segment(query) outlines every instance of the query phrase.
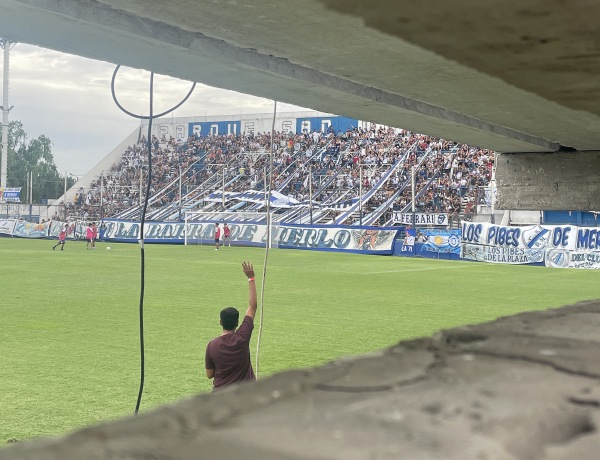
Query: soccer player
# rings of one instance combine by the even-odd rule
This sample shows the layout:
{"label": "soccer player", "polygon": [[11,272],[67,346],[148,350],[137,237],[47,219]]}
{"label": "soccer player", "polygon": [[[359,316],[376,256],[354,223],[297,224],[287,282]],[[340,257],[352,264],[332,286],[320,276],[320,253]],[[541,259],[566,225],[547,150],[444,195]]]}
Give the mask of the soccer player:
{"label": "soccer player", "polygon": [[223,330],[221,335],[208,343],[205,356],[205,368],[207,377],[213,380],[213,391],[224,386],[239,382],[256,380],[251,363],[249,344],[254,326],[254,319],[257,308],[257,296],[253,265],[246,261],[241,264],[249,283],[249,292],[248,307],[241,325],[238,329],[239,313],[235,307],[227,307],[220,312],[220,324]]}
{"label": "soccer player", "polygon": [[214,235],[215,241],[215,250],[218,250],[219,248],[220,239],[221,229],[219,226],[219,223],[216,223],[215,226],[215,231]]}
{"label": "soccer player", "polygon": [[91,225],[91,223],[88,223],[86,230],[86,249],[93,249],[93,231]]}
{"label": "soccer player", "polygon": [[229,247],[231,246],[230,241],[230,228],[227,223],[224,223],[223,232],[224,237],[223,238],[223,246],[224,246],[228,245]]}
{"label": "soccer player", "polygon": [[95,222],[93,222],[91,227],[92,229],[92,250],[95,250],[95,243],[98,237],[98,228]]}
{"label": "soccer player", "polygon": [[64,228],[59,232],[59,240],[55,246],[51,249],[55,250],[57,246],[61,245],[61,251],[64,250],[64,246],[67,234],[68,225],[66,224]]}

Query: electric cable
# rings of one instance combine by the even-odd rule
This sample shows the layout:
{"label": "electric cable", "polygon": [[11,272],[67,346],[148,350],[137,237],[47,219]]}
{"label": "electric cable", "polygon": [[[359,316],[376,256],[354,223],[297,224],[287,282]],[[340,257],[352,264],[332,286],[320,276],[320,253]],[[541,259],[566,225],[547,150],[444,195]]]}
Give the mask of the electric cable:
{"label": "electric cable", "polygon": [[126,110],[119,102],[115,90],[115,82],[117,74],[121,66],[117,65],[113,73],[111,81],[111,92],[113,100],[119,109],[128,115],[137,119],[148,120],[147,142],[148,154],[148,172],[145,197],[140,217],[140,236],[138,240],[140,247],[140,287],[139,320],[140,356],[140,384],[134,414],[138,414],[143,392],[145,380],[145,358],[144,335],[144,305],[145,283],[145,261],[144,238],[144,228],[146,213],[150,195],[152,175],[152,123],[154,118],[158,118],[168,114],[180,107],[191,95],[196,85],[194,81],[190,90],[180,103],[166,111],[156,115],[153,114],[153,96],[154,72],[150,72],[149,101],[149,116],[138,115]]}
{"label": "electric cable", "polygon": [[266,239],[265,254],[263,266],[263,273],[261,285],[261,297],[260,314],[259,329],[257,339],[257,345],[255,363],[256,361],[256,377],[258,380],[259,374],[259,368],[260,344],[262,335],[264,314],[264,294],[268,260],[270,244],[271,244],[271,216],[270,209],[272,189],[273,179],[273,149],[275,125],[277,106],[277,101],[274,101],[273,120],[272,124],[269,160],[269,167],[268,171],[269,175],[268,185],[265,177],[265,187],[267,187],[267,203],[266,207],[267,215],[267,226]]}
{"label": "electric cable", "polygon": [[145,285],[145,259],[144,236],[144,228],[146,212],[149,199],[152,176],[152,144],[151,139],[153,115],[153,84],[154,74],[152,71],[150,75],[148,132],[146,141],[148,149],[148,169],[146,190],[143,207],[140,218],[140,232],[138,241],[140,245],[140,262],[141,266],[140,275],[140,292],[139,315],[140,360],[140,384],[134,414],[137,415],[140,407],[143,392],[145,376],[145,358],[144,335],[144,311],[143,307],[144,303]]}

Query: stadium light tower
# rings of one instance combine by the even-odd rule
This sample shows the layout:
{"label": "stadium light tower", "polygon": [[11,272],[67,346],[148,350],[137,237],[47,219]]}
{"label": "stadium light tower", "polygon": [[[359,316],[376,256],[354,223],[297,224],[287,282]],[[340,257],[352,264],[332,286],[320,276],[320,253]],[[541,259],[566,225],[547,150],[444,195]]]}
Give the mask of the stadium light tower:
{"label": "stadium light tower", "polygon": [[16,44],[16,42],[12,42],[8,39],[0,38],[0,46],[4,51],[3,84],[3,103],[0,107],[2,111],[2,147],[0,175],[0,187],[7,187],[7,176],[8,142],[8,116],[9,112],[13,107],[9,106],[8,96],[9,80],[9,52]]}

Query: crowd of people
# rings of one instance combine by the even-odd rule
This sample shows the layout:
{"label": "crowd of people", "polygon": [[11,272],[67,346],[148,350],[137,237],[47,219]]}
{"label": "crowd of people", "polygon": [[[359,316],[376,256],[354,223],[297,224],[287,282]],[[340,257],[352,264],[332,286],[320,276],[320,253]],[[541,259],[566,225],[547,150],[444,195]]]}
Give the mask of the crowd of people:
{"label": "crowd of people", "polygon": [[[388,210],[379,222],[389,221],[391,211],[404,209],[412,202],[411,174],[415,167],[415,177],[416,211],[471,215],[475,210],[475,196],[478,188],[489,185],[493,164],[493,152],[394,128],[373,126],[370,130],[358,129],[338,135],[337,144],[340,157],[335,162],[335,154],[325,156],[323,161],[311,160],[311,167],[318,170],[317,179],[308,185],[306,179],[308,172],[304,166],[297,173],[297,180],[284,192],[302,201],[308,198],[310,185],[317,190],[321,183],[328,183],[327,187],[315,196],[323,203],[335,203],[344,195],[356,197],[358,188],[364,197],[373,187],[377,186],[391,166],[406,154],[405,160],[376,191],[363,207],[363,214],[367,214],[388,202]],[[395,200],[389,201],[401,188],[401,192]],[[333,180],[327,181],[332,176],[336,176]]]}
{"label": "crowd of people", "polygon": [[[265,189],[266,181],[272,180],[272,189],[300,202],[306,202],[311,194],[314,202],[323,207],[336,205],[368,194],[376,188],[361,208],[365,215],[387,203],[387,210],[377,222],[384,224],[392,210],[402,210],[410,206],[412,197],[411,176],[415,170],[416,211],[421,212],[435,212],[472,214],[475,209],[477,188],[489,184],[494,160],[493,152],[404,130],[372,124],[370,128],[358,128],[336,133],[332,128],[323,133],[316,131],[297,134],[276,132],[273,137],[273,168],[270,164],[271,133],[233,135],[191,136],[184,140],[151,137],[152,163],[151,199],[150,211],[191,198],[198,202],[209,193],[224,188],[228,192]],[[129,147],[111,169],[94,179],[88,189],[79,189],[72,202],[63,204],[56,212],[85,220],[117,216],[124,211],[139,206],[145,194],[148,171],[147,141],[143,136],[137,144]]]}
{"label": "crowd of people", "polygon": [[[477,190],[481,187],[487,186],[491,179],[493,164],[493,152],[462,145],[454,145],[452,149],[445,149],[439,146],[439,142],[429,141],[434,144],[429,155],[415,174],[416,212],[423,212],[473,215]],[[405,210],[412,202],[412,188],[406,188],[395,203],[395,210]],[[407,178],[408,172],[405,168],[403,178]]]}

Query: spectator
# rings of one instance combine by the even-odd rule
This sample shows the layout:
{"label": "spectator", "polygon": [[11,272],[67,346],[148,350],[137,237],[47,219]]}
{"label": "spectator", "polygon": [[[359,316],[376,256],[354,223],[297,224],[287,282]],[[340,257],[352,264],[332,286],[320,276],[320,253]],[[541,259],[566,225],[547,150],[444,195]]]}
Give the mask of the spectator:
{"label": "spectator", "polygon": [[236,330],[239,320],[239,311],[233,307],[227,307],[220,312],[220,323],[222,327],[221,336],[210,341],[206,347],[205,360],[206,375],[209,379],[213,379],[213,391],[219,388],[239,382],[256,380],[253,370],[250,357],[249,345],[254,325],[254,319],[257,308],[257,296],[254,270],[251,262],[243,262],[242,267],[249,283],[249,290],[248,307],[241,326]]}
{"label": "spectator", "polygon": [[[416,170],[417,211],[422,212],[459,211],[473,198],[478,187],[489,184],[493,162],[492,152],[404,130],[372,124],[369,129],[357,128],[336,134],[330,129],[325,136],[318,132],[295,134],[277,132],[273,134],[274,158],[273,183],[277,191],[303,202],[312,191],[313,200],[324,206],[334,205],[358,196],[360,187],[367,198],[362,209],[365,215],[384,205],[397,210],[409,206],[411,199],[410,179],[413,166]],[[149,213],[179,205],[179,175],[182,174],[182,200],[200,204],[209,192],[221,189],[224,177],[227,192],[234,192],[265,188],[264,174],[271,142],[271,133],[251,133],[236,135],[201,136],[193,135],[180,142],[152,137],[153,173]],[[65,206],[69,217],[80,218],[87,215],[91,219],[98,218],[101,212],[108,216],[128,216],[123,212],[138,213],[137,208],[143,196],[139,185],[147,181],[146,141],[143,137],[138,144],[129,147],[119,161],[107,172],[93,181],[89,190],[79,190],[73,203]],[[205,202],[204,209],[212,210],[212,202]],[[256,209],[256,205],[249,203],[245,208]],[[308,172],[312,170],[313,180],[308,180]],[[362,185],[359,180],[361,168],[363,173]],[[389,168],[395,168],[394,173],[388,174]]]}

